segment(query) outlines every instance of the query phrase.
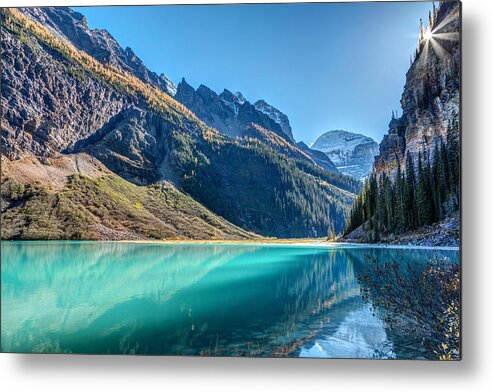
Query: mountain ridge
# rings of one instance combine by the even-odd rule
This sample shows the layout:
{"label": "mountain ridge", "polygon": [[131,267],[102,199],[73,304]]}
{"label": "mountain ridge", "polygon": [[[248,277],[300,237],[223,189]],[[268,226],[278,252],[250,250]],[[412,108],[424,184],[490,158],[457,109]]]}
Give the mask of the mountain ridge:
{"label": "mountain ridge", "polygon": [[[131,73],[109,64],[105,65],[18,10],[2,9],[2,107],[6,115],[2,125],[2,161],[14,162],[33,156],[41,162],[40,172],[48,169],[51,159],[79,154],[87,154],[98,161],[116,175],[114,185],[126,181],[134,193],[144,192],[138,187],[172,187],[198,204],[236,226],[235,235],[241,236],[241,230],[270,236],[287,237],[325,236],[329,226],[340,232],[359,184],[346,177],[323,170],[305,156],[291,157],[267,141],[249,137],[230,138],[209,127],[191,111],[157,86],[143,81]],[[31,205],[32,193],[19,192],[17,186],[7,186],[20,174],[16,171],[9,177],[2,176],[2,199],[9,201],[8,215],[17,213],[22,217],[26,206]],[[75,178],[69,191],[76,194],[99,194],[92,184]],[[110,205],[119,211],[136,215],[135,206],[129,211],[127,201],[118,198]],[[90,219],[105,215],[105,203],[100,203],[90,211]],[[40,222],[10,219],[10,223],[21,222],[28,227],[21,233],[29,233],[29,227]],[[54,204],[57,200],[53,195],[36,200]],[[253,112],[258,113],[254,106],[245,102],[242,106]],[[37,189],[36,194],[53,194],[50,189]],[[193,209],[197,215],[194,219],[201,219],[200,210]],[[210,233],[196,233],[206,238]],[[205,87],[200,90],[207,95],[208,91]],[[167,219],[181,219],[176,215]],[[267,124],[275,124],[269,118]],[[35,208],[44,208],[38,203]]]}
{"label": "mountain ridge", "polygon": [[254,123],[264,128],[269,129],[290,141],[294,142],[290,125],[287,116],[272,106],[262,100],[252,104],[247,100],[243,96],[240,92],[233,93],[226,88],[219,94],[203,84],[196,89],[186,82],[184,77],[178,85],[175,98],[198,116],[203,121],[208,125],[231,137],[235,137],[241,135],[241,131],[247,126]]}
{"label": "mountain ridge", "polygon": [[20,8],[20,10],[33,19],[48,27],[60,37],[73,44],[76,48],[84,51],[103,64],[113,65],[124,71],[128,71],[144,82],[151,84],[172,95],[176,88],[173,82],[164,74],[158,75],[154,72],[149,70],[142,61],[133,51],[130,47],[123,49],[112,35],[106,29],[90,29],[86,17],[78,12],[68,7],[45,7],[41,10],[40,8],[33,7],[31,8]]}

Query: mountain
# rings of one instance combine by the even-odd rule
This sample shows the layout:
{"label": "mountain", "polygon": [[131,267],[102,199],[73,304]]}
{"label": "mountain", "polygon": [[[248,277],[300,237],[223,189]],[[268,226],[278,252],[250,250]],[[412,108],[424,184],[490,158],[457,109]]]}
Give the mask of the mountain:
{"label": "mountain", "polygon": [[257,238],[255,234],[241,229],[215,214],[171,184],[154,184],[147,186],[138,186],[117,175],[95,158],[85,153],[81,153],[41,159],[32,156],[2,163],[1,203],[2,207],[2,239],[75,239],[98,240],[160,239],[165,238],[178,239],[182,238],[201,239],[246,239]]}
{"label": "mountain", "polygon": [[311,148],[303,142],[301,141],[296,143],[297,148],[298,147],[312,158],[317,165],[323,168],[328,171],[339,173],[339,171],[336,166],[332,161],[326,154],[321,151],[315,150]]}
{"label": "mountain", "polygon": [[429,14],[429,25],[425,29],[421,21],[418,46],[407,75],[401,101],[403,114],[400,118],[393,114],[388,133],[379,145],[380,152],[375,158],[374,169],[362,192],[356,201],[349,219],[346,231],[348,238],[366,241],[395,241],[401,238],[407,243],[411,242],[423,245],[459,246],[460,220],[460,90],[461,83],[460,52],[461,3],[457,1],[443,2]]}
{"label": "mountain", "polygon": [[[247,101],[240,92],[234,93],[226,89],[219,95],[205,85],[200,85],[196,90],[185,81],[184,77],[178,85],[175,98],[189,109],[208,125],[231,137],[240,136],[243,129],[250,124],[254,123],[264,128],[272,131],[290,141],[293,141],[291,129],[287,117],[279,111],[271,106],[261,106],[265,111],[267,107],[271,108],[270,112],[266,113]],[[280,114],[278,117],[274,116],[274,111]]]}
{"label": "mountain", "polygon": [[232,93],[232,92],[226,89],[224,89],[222,93],[219,96],[224,103],[233,110],[233,112],[237,115],[238,115],[240,107],[241,106],[246,102],[246,100],[241,93],[241,92]]}
{"label": "mountain", "polygon": [[259,111],[263,113],[280,125],[281,128],[284,133],[289,139],[290,141],[294,141],[292,130],[287,115],[283,113],[278,109],[263,100],[259,100],[254,103],[255,108]]}
{"label": "mountain", "polygon": [[162,72],[159,76],[159,77],[164,83],[164,88],[163,90],[172,96],[174,96],[175,95],[177,91],[177,87],[175,83],[166,75],[163,73]]}
{"label": "mountain", "polygon": [[[241,92],[234,93],[226,89],[219,95],[206,86],[200,85],[196,90],[183,79],[178,85],[175,98],[187,107],[208,125],[231,137],[252,136],[252,123],[264,130],[268,130],[283,138],[290,144],[289,150],[294,151],[299,149],[303,151],[302,156],[321,168],[336,173],[340,172],[327,155],[319,151],[313,150],[303,143],[295,143],[288,117],[283,113],[263,100],[256,101],[253,105],[242,96]],[[254,131],[255,136],[266,140],[265,134]]]}
{"label": "mountain", "polygon": [[22,12],[33,20],[38,22],[47,28],[57,37],[68,41],[78,49],[83,51],[90,55],[103,64],[107,65],[111,65],[123,71],[127,71],[144,82],[155,86],[170,94],[176,91],[176,87],[172,81],[164,74],[158,75],[147,68],[139,57],[135,55],[132,49],[128,47],[124,50],[106,29],[90,29],[86,17],[68,7],[47,7],[39,8],[33,7],[31,8],[21,8]]}
{"label": "mountain", "polygon": [[371,138],[363,135],[342,130],[333,130],[323,134],[315,141],[311,147],[312,149],[321,151],[327,155],[341,173],[349,175],[360,180],[366,178],[372,170],[375,155],[379,152],[378,144]]}
{"label": "mountain", "polygon": [[197,90],[187,83],[184,77],[178,85],[174,98],[191,110],[198,118],[208,125],[227,135],[232,137],[239,136],[243,127],[247,125],[246,123],[241,124],[238,116],[238,112],[241,106],[240,102],[236,96],[228,91],[227,94],[229,100],[225,101],[212,90],[204,85],[200,85]]}
{"label": "mountain", "polygon": [[[196,113],[176,100],[162,78],[141,67],[133,68],[129,50],[122,50],[110,36],[88,28],[83,16],[67,8],[5,9],[0,10],[2,43],[2,126],[1,141],[2,163],[2,239],[33,239],[212,238],[253,238],[257,236],[296,237],[324,236],[329,228],[341,232],[359,184],[351,178],[324,170],[289,141],[279,125],[237,94],[222,93],[222,98],[204,86],[196,90],[181,82],[174,96],[190,98]],[[233,124],[240,124],[233,139],[204,123],[199,117],[221,121],[233,130]],[[261,132],[245,134],[248,127],[266,130]]]}
{"label": "mountain", "polygon": [[338,178],[342,179],[346,177],[339,174],[339,176],[334,175],[339,173],[336,167],[324,153],[308,148],[303,142],[297,143],[292,143],[272,131],[262,128],[256,124],[252,123],[242,131],[242,137],[248,140],[257,139],[267,144],[278,152],[291,158],[314,165],[326,171],[333,173],[334,181]]}

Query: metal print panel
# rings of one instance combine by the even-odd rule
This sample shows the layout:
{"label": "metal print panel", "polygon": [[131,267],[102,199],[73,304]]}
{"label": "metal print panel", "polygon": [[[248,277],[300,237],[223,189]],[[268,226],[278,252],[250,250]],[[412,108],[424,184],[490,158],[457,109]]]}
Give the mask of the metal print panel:
{"label": "metal print panel", "polygon": [[291,4],[1,8],[1,164],[1,352],[44,353],[460,360],[460,107],[461,67],[460,50],[461,4],[457,1]]}

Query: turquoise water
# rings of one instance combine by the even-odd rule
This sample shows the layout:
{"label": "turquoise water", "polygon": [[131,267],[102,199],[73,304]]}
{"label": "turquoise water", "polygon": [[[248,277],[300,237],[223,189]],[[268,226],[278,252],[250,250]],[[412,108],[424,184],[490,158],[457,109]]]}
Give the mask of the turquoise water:
{"label": "turquoise water", "polygon": [[411,260],[418,263],[437,257],[454,262],[458,261],[458,251],[350,247],[322,248],[295,246],[219,245],[183,245],[98,242],[52,242],[2,242],[1,335],[2,351],[169,355],[225,355],[384,358],[404,358],[422,355],[409,346],[400,346],[394,332],[389,333],[383,322],[361,298],[357,277],[368,255],[385,260]]}

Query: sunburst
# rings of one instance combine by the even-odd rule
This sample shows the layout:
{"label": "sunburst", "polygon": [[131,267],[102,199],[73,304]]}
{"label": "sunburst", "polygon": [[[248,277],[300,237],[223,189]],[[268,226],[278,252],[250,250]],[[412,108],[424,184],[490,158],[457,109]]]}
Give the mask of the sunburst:
{"label": "sunburst", "polygon": [[[443,59],[449,54],[440,41],[457,41],[460,39],[460,35],[458,31],[444,32],[443,31],[448,25],[456,21],[459,16],[459,10],[457,9],[435,25],[430,12],[430,24],[424,31],[421,20],[421,32],[418,47],[420,51],[419,56],[418,64],[423,66],[426,62],[431,48],[441,61]],[[434,17],[436,16],[435,9],[434,10]]]}

